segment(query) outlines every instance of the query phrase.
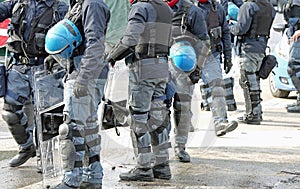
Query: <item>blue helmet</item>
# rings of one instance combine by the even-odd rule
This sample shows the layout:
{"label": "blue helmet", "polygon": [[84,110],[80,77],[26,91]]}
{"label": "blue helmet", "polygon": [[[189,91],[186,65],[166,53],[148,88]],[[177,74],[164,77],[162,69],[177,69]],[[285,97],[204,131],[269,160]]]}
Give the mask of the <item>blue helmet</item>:
{"label": "blue helmet", "polygon": [[196,52],[195,51],[190,42],[186,41],[179,41],[172,45],[171,49],[170,50],[170,57],[174,65],[180,70],[186,72],[190,72],[194,70],[196,66],[197,60]]}
{"label": "blue helmet", "polygon": [[63,58],[69,58],[71,57],[74,50],[76,48],[82,43],[82,37],[79,30],[78,29],[74,23],[67,19],[62,20],[56,24],[47,32],[45,42],[45,49],[47,53],[54,55],[54,54],[58,54]]}
{"label": "blue helmet", "polygon": [[228,2],[228,15],[230,20],[232,20],[237,21],[237,20],[239,9],[233,2]]}

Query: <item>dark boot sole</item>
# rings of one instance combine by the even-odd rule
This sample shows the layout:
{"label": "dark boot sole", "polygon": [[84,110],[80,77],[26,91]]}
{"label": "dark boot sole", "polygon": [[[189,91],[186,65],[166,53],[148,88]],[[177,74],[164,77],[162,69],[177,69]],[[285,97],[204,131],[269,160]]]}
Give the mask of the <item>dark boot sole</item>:
{"label": "dark boot sole", "polygon": [[171,179],[171,175],[162,176],[158,175],[154,175],[154,178],[158,179],[169,180]]}
{"label": "dark boot sole", "polygon": [[123,178],[121,177],[119,178],[123,181],[140,181],[153,182],[154,181],[154,177],[152,178]]}
{"label": "dark boot sole", "polygon": [[10,162],[9,166],[12,167],[16,167],[20,166],[25,163],[27,162],[25,161],[27,161],[31,158],[35,157],[36,156],[36,152],[34,152],[30,155],[32,156],[27,156],[27,158],[23,159],[17,163],[15,164],[11,164]]}
{"label": "dark boot sole", "polygon": [[235,121],[231,123],[231,124],[226,130],[219,133],[216,133],[217,136],[220,137],[218,136],[223,136],[228,133],[234,131],[238,126],[238,122]]}
{"label": "dark boot sole", "polygon": [[300,113],[300,110],[291,110],[287,109],[287,112],[292,113]]}

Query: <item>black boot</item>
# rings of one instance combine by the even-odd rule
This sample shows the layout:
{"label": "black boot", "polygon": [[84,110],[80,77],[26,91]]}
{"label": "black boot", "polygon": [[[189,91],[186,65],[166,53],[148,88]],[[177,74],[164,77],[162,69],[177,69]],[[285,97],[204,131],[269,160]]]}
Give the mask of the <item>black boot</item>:
{"label": "black boot", "polygon": [[153,169],[154,178],[169,180],[171,179],[171,174],[170,167],[168,162],[164,162],[166,163],[159,164],[154,166]]}
{"label": "black boot", "polygon": [[84,182],[84,181],[80,183],[80,187],[78,188],[83,189],[102,189],[102,184],[98,183],[94,183]]}
{"label": "black boot", "polygon": [[121,180],[128,181],[154,181],[154,177],[152,168],[135,168],[126,173],[121,173],[119,176]]}
{"label": "black boot", "polygon": [[78,187],[72,186],[70,186],[63,182],[60,183],[60,184],[54,187],[54,189],[78,189]]}
{"label": "black boot", "polygon": [[176,154],[177,159],[181,162],[188,163],[186,162],[190,162],[190,156],[185,150],[185,148],[179,148],[177,153]]}
{"label": "black boot", "polygon": [[238,117],[238,120],[239,122],[247,124],[260,125],[260,124],[262,120],[262,116],[260,115],[255,115],[251,114],[249,115],[245,115],[242,117]]}
{"label": "black boot", "polygon": [[228,122],[229,121],[226,121],[218,123],[215,127],[216,136],[221,136],[225,135],[225,134],[230,132],[234,130],[238,127],[238,122],[234,121]]}
{"label": "black boot", "polygon": [[287,112],[294,113],[300,113],[300,103],[299,105],[293,106],[291,106],[287,107]]}
{"label": "black boot", "polygon": [[36,156],[36,150],[34,145],[32,145],[26,149],[24,149],[20,150],[18,154],[9,161],[9,166],[12,167],[17,167],[23,164],[29,159]]}

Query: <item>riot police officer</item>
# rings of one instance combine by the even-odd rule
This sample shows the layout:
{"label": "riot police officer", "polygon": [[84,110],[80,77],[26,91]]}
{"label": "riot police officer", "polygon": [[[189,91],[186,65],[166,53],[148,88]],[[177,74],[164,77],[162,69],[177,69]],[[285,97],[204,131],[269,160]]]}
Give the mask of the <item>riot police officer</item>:
{"label": "riot police officer", "polygon": [[[167,95],[166,103],[167,107],[171,107],[173,99],[175,139],[175,153],[180,162],[190,162],[190,155],[186,151],[186,145],[188,138],[188,134],[189,130],[192,125],[191,120],[192,116],[191,105],[192,96],[194,88],[194,84],[198,82],[200,77],[200,70],[209,50],[209,39],[204,18],[200,9],[187,0],[168,0],[167,3],[171,8],[173,12],[172,25],[172,35],[173,43],[185,41],[192,43],[193,47],[196,51],[199,58],[198,62],[198,66],[191,70],[186,74],[178,74],[178,77],[175,69],[171,69],[171,78],[176,78],[169,82],[166,89],[166,93],[169,94],[174,91],[172,95]],[[172,83],[176,83],[172,90]]]}
{"label": "riot police officer", "polygon": [[[222,51],[224,55],[224,63],[227,67],[226,73],[228,73],[232,66],[231,59],[231,42],[230,33],[228,25],[226,18],[226,13],[223,7],[218,3],[214,1],[210,2],[206,0],[199,0],[198,6],[203,10],[209,35],[210,36],[211,52],[206,60],[203,67],[202,74],[202,79],[206,89],[205,90],[209,90],[209,92],[205,91],[203,92],[208,95],[207,99],[212,112],[216,129],[216,135],[219,136],[225,135],[228,132],[230,132],[237,128],[238,124],[236,121],[229,122],[227,118],[225,95],[225,92],[223,87],[222,70],[220,62],[221,56]],[[202,91],[205,89],[202,84]]]}
{"label": "riot police officer", "polygon": [[[296,0],[289,0],[284,10],[284,19],[288,22],[289,28],[287,35],[289,39],[288,43],[292,46],[289,48],[293,49],[298,48],[300,47],[296,47],[297,41],[293,40],[292,39],[295,32],[295,31],[300,29],[300,1]],[[299,60],[290,53],[289,62],[289,70],[288,72],[296,89],[298,93],[296,102],[292,104],[288,104],[286,108],[288,112],[300,113],[300,81],[299,77],[300,71],[300,64]]]}
{"label": "riot police officer", "polygon": [[30,158],[35,156],[36,152],[33,140],[32,128],[28,127],[28,122],[26,114],[23,111],[23,106],[27,100],[33,99],[33,78],[34,70],[42,69],[44,59],[47,55],[44,49],[45,39],[46,33],[51,26],[62,19],[67,11],[68,7],[66,4],[55,0],[43,1],[32,0],[24,1],[12,0],[10,1],[5,1],[0,3],[0,22],[8,18],[11,18],[11,24],[9,28],[9,39],[7,43],[7,48],[12,52],[12,56],[9,59],[7,70],[7,76],[6,80],[7,88],[4,98],[4,104],[2,114],[3,120],[6,122],[11,133],[18,145],[20,150],[16,156],[9,161],[9,166],[13,167],[17,167],[25,163]]}
{"label": "riot police officer", "polygon": [[[198,6],[204,11],[212,45],[212,52],[214,57],[217,62],[223,61],[224,66],[225,74],[229,73],[232,67],[231,44],[231,38],[228,23],[226,19],[226,12],[222,6],[218,2],[212,1],[203,0],[199,0]],[[212,104],[211,94],[211,90],[209,84],[213,79],[208,78],[207,79],[205,75],[207,71],[212,69],[205,69],[202,73],[202,80],[200,83],[200,87],[202,98],[201,109],[204,110],[209,111]],[[236,103],[234,98],[233,89],[234,80],[232,77],[224,78],[224,83],[226,102],[228,111],[235,111],[237,107],[236,108]],[[213,66],[215,72],[218,72],[220,79],[220,70],[215,66]],[[224,54],[224,61],[221,55]],[[207,64],[212,64],[212,62],[207,62]],[[221,70],[222,73],[222,67]]]}
{"label": "riot police officer", "polygon": [[[166,111],[164,102],[165,98],[165,89],[168,77],[168,66],[167,59],[169,48],[171,33],[171,10],[160,0],[130,0],[131,8],[128,17],[128,23],[125,34],[117,45],[115,45],[108,55],[107,60],[113,65],[115,61],[127,57],[126,60],[129,67],[129,102],[131,121],[130,125],[132,142],[137,160],[137,166],[127,173],[120,173],[120,180],[135,181],[141,180],[146,181],[153,181],[154,178],[165,179],[171,179],[171,174],[169,164],[169,156],[168,149],[170,146],[167,129],[163,123],[165,119]],[[155,158],[154,166],[152,168],[152,151]]]}
{"label": "riot police officer", "polygon": [[240,40],[241,44],[240,63],[241,70],[240,71],[240,78],[239,83],[243,90],[245,102],[246,112],[243,117],[239,117],[239,121],[243,123],[250,124],[258,124],[262,121],[261,98],[260,79],[256,72],[260,69],[262,61],[265,56],[265,51],[266,49],[272,23],[275,16],[275,11],[269,1],[265,0],[258,0],[254,1],[250,0],[243,3],[239,11],[236,25],[231,26],[230,30],[232,34],[238,36]]}
{"label": "riot police officer", "polygon": [[[60,147],[62,154],[62,160],[64,171],[62,182],[54,188],[60,189],[69,188],[102,188],[103,169],[100,160],[101,139],[99,134],[98,115],[98,106],[103,96],[104,87],[107,78],[108,66],[104,62],[104,53],[105,49],[104,44],[106,31],[110,16],[110,11],[106,4],[101,0],[78,0],[71,8],[63,20],[50,29],[46,37],[46,50],[61,62],[65,62],[66,72],[64,87],[64,123],[59,126]],[[84,161],[87,156],[88,162]]]}

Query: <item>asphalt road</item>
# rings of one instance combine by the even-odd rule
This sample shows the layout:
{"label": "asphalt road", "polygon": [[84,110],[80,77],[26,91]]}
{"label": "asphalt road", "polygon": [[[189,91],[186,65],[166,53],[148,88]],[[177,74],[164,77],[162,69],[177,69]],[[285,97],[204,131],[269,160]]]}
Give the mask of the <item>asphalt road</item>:
{"label": "asphalt road", "polygon": [[[189,138],[187,150],[191,156],[191,163],[181,163],[176,160],[173,149],[170,149],[170,164],[173,178],[169,181],[159,180],[152,182],[121,182],[118,177],[119,173],[127,171],[134,166],[135,162],[130,140],[128,128],[120,128],[121,135],[117,136],[114,130],[99,131],[102,137],[102,147],[101,156],[104,169],[103,188],[116,188],[120,189],[143,188],[194,188],[221,189],[242,189],[246,188],[253,189],[259,188],[266,189],[300,189],[300,183],[300,130],[300,119],[299,114],[286,113],[285,104],[295,102],[296,93],[291,93],[290,97],[286,99],[273,98],[269,90],[268,80],[262,80],[262,93],[263,121],[261,125],[250,125],[240,124],[236,130],[222,137],[215,137],[213,128],[211,124],[211,113],[200,111],[200,105],[201,97],[198,84],[194,93],[192,110],[194,114],[192,121],[195,127],[195,132],[189,134]],[[19,168],[9,168],[8,163],[9,159],[15,155],[18,149],[5,124],[0,117],[0,184],[2,189],[14,189],[18,188],[29,189],[38,189],[49,185],[53,186],[60,181],[60,171],[56,177],[43,179],[42,175],[36,172],[36,158],[31,159]],[[236,81],[234,92],[238,107],[238,111],[228,113],[229,120],[234,119],[243,114],[244,106],[242,91]],[[280,34],[272,32],[270,42],[271,49],[280,38]],[[282,19],[281,15],[277,15],[275,23]],[[174,147],[174,136],[172,132],[171,141]],[[0,101],[1,107],[4,102]],[[234,76],[238,78],[238,73]]]}

